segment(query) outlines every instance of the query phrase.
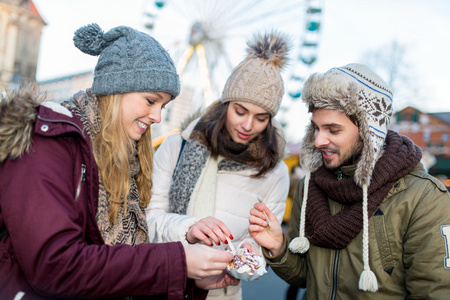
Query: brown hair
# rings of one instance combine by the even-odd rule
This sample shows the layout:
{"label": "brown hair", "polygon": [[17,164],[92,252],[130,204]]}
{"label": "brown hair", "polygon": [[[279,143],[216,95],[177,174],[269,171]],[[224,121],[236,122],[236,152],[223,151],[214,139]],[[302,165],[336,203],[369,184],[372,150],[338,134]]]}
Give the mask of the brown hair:
{"label": "brown hair", "polygon": [[[122,94],[116,94],[114,95],[102,96],[98,97],[100,117],[102,121],[102,127],[99,134],[95,138],[92,145],[95,159],[100,173],[103,185],[108,193],[110,201],[110,218],[111,222],[115,222],[120,205],[124,204],[125,212],[127,208],[127,199],[131,184],[129,159],[134,153],[134,141],[131,140],[123,127],[121,117],[121,112]],[[138,159],[140,163],[140,169],[136,181],[139,192],[142,208],[146,207],[150,201],[152,182],[151,177],[152,171],[153,151],[151,141],[151,131],[149,127],[136,144],[136,148],[138,152]]]}
{"label": "brown hair", "polygon": [[[257,178],[262,176],[273,169],[277,164],[282,153],[279,153],[280,149],[278,139],[278,133],[276,128],[272,124],[271,119],[270,119],[267,126],[264,131],[259,134],[255,139],[250,142],[250,144],[257,142],[265,147],[259,147],[258,159],[255,165],[256,169],[258,169],[258,173],[251,176]],[[228,107],[230,102],[222,103],[218,102],[210,107],[210,116],[205,122],[207,130],[206,130],[210,135],[210,143],[209,147],[212,157],[217,158],[219,154],[220,138],[223,138],[224,132],[226,132],[225,123],[226,125]]]}

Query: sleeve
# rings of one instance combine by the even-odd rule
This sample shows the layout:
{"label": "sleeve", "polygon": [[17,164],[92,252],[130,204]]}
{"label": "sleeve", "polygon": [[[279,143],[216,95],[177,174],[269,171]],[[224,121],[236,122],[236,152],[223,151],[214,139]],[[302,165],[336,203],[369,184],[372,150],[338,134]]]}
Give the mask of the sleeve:
{"label": "sleeve", "polygon": [[[182,299],[186,289],[187,271],[184,249],[181,243],[157,244],[145,244],[134,247],[123,245],[110,246],[90,243],[87,234],[87,217],[82,214],[83,207],[90,204],[83,200],[75,201],[77,182],[75,168],[76,152],[80,147],[74,138],[51,138],[35,137],[29,153],[13,161],[9,160],[0,165],[0,198],[1,212],[8,231],[14,254],[1,259],[9,259],[19,265],[22,273],[31,288],[44,297],[55,298],[99,298],[138,295],[177,294],[173,299]],[[85,187],[89,188],[92,184],[86,179]],[[96,180],[93,175],[89,180]]]}
{"label": "sleeve", "polygon": [[288,234],[284,236],[284,243],[281,252],[276,256],[272,256],[270,252],[267,249],[263,248],[263,254],[269,264],[277,275],[291,285],[302,287],[306,287],[306,275],[307,271],[306,254],[294,254],[288,249],[289,243],[292,239],[298,236],[300,219],[300,214],[303,184],[304,180],[300,180],[297,186],[293,201],[289,226],[288,227]]}
{"label": "sleeve", "polygon": [[301,211],[301,206],[303,201],[303,197],[304,179],[301,179],[298,183],[295,191],[293,200],[292,204],[291,215],[289,220],[289,224],[287,232],[287,234],[289,241],[299,236],[300,217]]}
{"label": "sleeve", "polygon": [[186,292],[185,293],[185,299],[201,300],[205,300],[208,294],[208,291],[206,290],[201,289],[195,286],[195,281],[191,279],[188,279],[187,288]]}
{"label": "sleeve", "polygon": [[410,297],[416,299],[421,298],[444,299],[448,299],[449,295],[450,279],[450,263],[449,259],[450,233],[450,195],[443,186],[441,191],[435,183],[426,180],[428,183],[421,193],[414,193],[420,196],[420,200],[414,210],[414,212],[409,221],[409,226],[404,238],[403,251],[403,258],[405,269],[405,280],[406,288]]}
{"label": "sleeve", "polygon": [[172,177],[178,158],[181,145],[181,134],[173,134],[166,138],[155,153],[153,161],[153,172],[152,179],[153,183],[152,194],[152,198],[150,203],[146,209],[146,213],[149,233],[149,242],[154,243],[158,243],[176,241],[180,241],[184,244],[188,243],[186,239],[186,233],[190,227],[200,219],[192,216],[169,213],[169,191],[172,181]]}

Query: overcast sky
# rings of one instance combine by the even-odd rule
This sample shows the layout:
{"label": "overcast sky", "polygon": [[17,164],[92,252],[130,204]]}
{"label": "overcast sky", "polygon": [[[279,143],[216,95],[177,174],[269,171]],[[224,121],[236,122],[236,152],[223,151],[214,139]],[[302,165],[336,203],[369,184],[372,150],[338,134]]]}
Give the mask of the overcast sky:
{"label": "overcast sky", "polygon": [[[323,9],[321,24],[319,49],[317,62],[306,70],[307,75],[313,72],[323,72],[332,67],[341,66],[351,62],[366,62],[367,54],[376,52],[380,54],[386,53],[394,41],[404,49],[401,66],[402,75],[407,78],[398,94],[394,94],[394,108],[400,109],[396,105],[412,105],[426,112],[450,112],[450,99],[448,90],[450,85],[450,0],[316,0]],[[148,4],[153,5],[153,0],[34,0],[36,6],[48,25],[44,27],[41,42],[37,76],[38,81],[91,70],[95,65],[97,58],[82,53],[74,47],[72,41],[73,33],[77,28],[90,23],[98,23],[105,31],[116,26],[126,25],[145,32],[143,11]],[[177,18],[165,17],[165,22],[166,29],[179,34],[183,26]],[[234,48],[241,56],[232,54],[232,63],[236,64],[242,59],[244,43]],[[165,32],[164,36],[154,36],[166,47],[164,38],[170,35]],[[255,7],[247,12],[265,9]],[[261,28],[267,23],[262,19],[260,24]],[[303,5],[307,2],[299,0],[299,4]],[[395,103],[397,95],[399,101]]]}

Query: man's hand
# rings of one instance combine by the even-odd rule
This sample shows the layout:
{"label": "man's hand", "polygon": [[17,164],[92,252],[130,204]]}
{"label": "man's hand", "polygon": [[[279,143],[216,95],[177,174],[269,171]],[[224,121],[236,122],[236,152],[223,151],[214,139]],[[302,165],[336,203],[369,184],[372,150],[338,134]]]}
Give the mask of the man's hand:
{"label": "man's hand", "polygon": [[[266,207],[264,203],[257,203],[250,211],[249,223],[249,227],[248,229],[250,234],[256,242],[270,251],[274,256],[279,253],[283,244],[283,231],[280,224],[277,219],[267,207]],[[265,212],[271,223],[269,227],[263,212]]]}

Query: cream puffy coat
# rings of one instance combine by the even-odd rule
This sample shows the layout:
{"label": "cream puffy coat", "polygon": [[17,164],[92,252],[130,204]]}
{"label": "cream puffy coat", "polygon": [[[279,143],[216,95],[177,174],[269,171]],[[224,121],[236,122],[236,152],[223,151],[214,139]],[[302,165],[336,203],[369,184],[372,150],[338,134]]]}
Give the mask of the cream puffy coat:
{"label": "cream puffy coat", "polygon": [[[289,172],[285,163],[281,160],[275,168],[260,178],[251,178],[250,175],[254,174],[254,170],[228,171],[217,171],[217,178],[214,217],[221,220],[230,230],[234,238],[233,243],[236,248],[245,241],[255,243],[248,233],[248,225],[249,211],[260,198],[274,214],[281,224],[285,209],[285,202],[287,198],[289,187]],[[180,241],[187,245],[186,233],[191,225],[197,222],[200,218],[193,216],[168,213],[169,208],[169,200],[168,196],[174,170],[179,156],[182,138],[187,140],[196,122],[192,122],[182,134],[174,134],[166,138],[155,153],[154,160],[152,199],[146,210],[150,243],[156,243],[174,241]],[[224,297],[223,289],[219,291],[210,291],[208,298],[212,298],[216,295],[222,299],[240,299],[240,291],[239,287],[228,287],[228,297]],[[228,245],[213,246],[222,249],[228,249]]]}

